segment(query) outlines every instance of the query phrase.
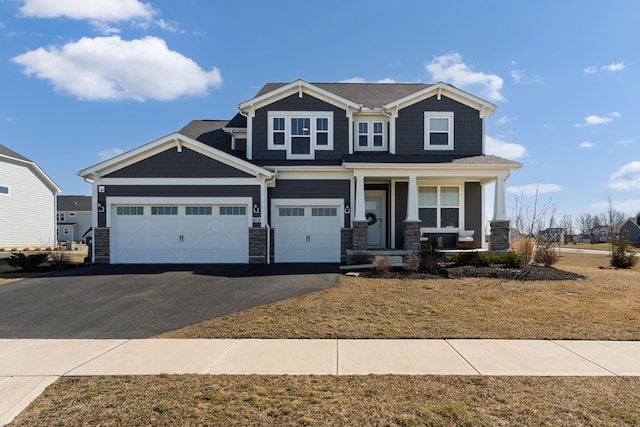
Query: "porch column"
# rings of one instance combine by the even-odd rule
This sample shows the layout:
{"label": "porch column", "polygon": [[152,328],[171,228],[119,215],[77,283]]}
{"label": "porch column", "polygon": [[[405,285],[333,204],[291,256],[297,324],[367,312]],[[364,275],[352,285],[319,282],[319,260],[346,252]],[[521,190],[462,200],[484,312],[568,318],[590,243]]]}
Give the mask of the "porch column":
{"label": "porch column", "polygon": [[421,221],[419,217],[417,195],[418,191],[417,186],[417,179],[415,175],[410,175],[409,179],[407,201],[407,218],[403,221],[404,229],[404,249],[409,251],[420,252],[420,229]]}
{"label": "porch column", "polygon": [[418,190],[417,187],[417,179],[415,175],[413,176],[409,176],[408,190],[407,203],[407,214],[406,221],[420,221],[419,214],[417,199]]}
{"label": "porch column", "polygon": [[362,251],[368,249],[368,222],[365,215],[365,199],[364,176],[360,175],[356,175],[355,213],[355,217],[352,222],[353,231],[352,232],[352,246],[354,251]]}
{"label": "porch column", "polygon": [[493,251],[505,251],[509,249],[510,245],[510,241],[509,237],[510,233],[510,221],[507,217],[506,212],[506,197],[505,182],[508,176],[497,176],[495,184],[494,209],[494,213],[492,221],[490,222],[491,234],[489,245],[489,249]]}

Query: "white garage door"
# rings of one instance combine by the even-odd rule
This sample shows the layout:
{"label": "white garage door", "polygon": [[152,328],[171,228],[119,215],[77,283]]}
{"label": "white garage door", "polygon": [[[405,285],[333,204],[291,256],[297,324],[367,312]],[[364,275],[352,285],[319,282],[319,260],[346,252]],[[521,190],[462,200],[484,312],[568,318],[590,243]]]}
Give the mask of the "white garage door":
{"label": "white garage door", "polygon": [[113,205],[111,209],[111,263],[248,263],[248,210],[246,205],[177,205],[166,203],[155,205]]}
{"label": "white garage door", "polygon": [[272,213],[272,220],[274,231],[274,262],[340,262],[341,254],[341,234],[340,206],[331,205],[323,206],[304,206],[276,205]]}

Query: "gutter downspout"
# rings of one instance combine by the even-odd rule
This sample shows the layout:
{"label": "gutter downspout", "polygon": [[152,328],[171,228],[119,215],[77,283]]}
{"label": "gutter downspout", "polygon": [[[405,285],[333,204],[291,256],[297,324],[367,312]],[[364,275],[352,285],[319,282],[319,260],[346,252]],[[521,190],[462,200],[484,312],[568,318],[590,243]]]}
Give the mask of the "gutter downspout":
{"label": "gutter downspout", "polygon": [[[271,228],[268,219],[268,215],[265,215],[265,224],[267,231],[267,256],[266,263],[270,265],[271,247]],[[269,181],[265,181],[265,193],[269,192],[268,191],[268,185],[275,182],[278,176],[277,168],[274,172],[273,179]],[[268,205],[268,201],[266,199],[269,197],[265,197],[265,204]]]}

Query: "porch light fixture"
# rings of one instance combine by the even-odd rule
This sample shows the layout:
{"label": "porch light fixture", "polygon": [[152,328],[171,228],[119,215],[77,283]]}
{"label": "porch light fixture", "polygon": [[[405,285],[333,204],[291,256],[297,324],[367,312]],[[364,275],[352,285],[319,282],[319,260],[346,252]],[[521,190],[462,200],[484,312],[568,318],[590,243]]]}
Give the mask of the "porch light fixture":
{"label": "porch light fixture", "polygon": [[253,212],[254,214],[258,214],[260,213],[260,209],[257,204],[254,204],[253,208]]}
{"label": "porch light fixture", "polygon": [[350,208],[349,204],[346,204],[345,206],[344,213],[346,214],[350,214]]}

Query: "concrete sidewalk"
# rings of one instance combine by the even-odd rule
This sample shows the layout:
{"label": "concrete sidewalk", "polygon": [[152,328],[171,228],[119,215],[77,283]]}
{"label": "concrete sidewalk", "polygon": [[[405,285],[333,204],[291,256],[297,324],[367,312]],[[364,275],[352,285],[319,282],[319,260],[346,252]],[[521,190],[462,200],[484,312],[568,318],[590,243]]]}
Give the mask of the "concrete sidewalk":
{"label": "concrete sidewalk", "polygon": [[48,386],[61,376],[195,374],[346,375],[388,374],[407,375],[478,375],[503,376],[640,376],[640,342],[600,341],[490,340],[309,340],[220,339],[200,340],[147,339],[143,340],[114,339],[104,340],[82,340],[0,339],[0,425],[6,425]]}

